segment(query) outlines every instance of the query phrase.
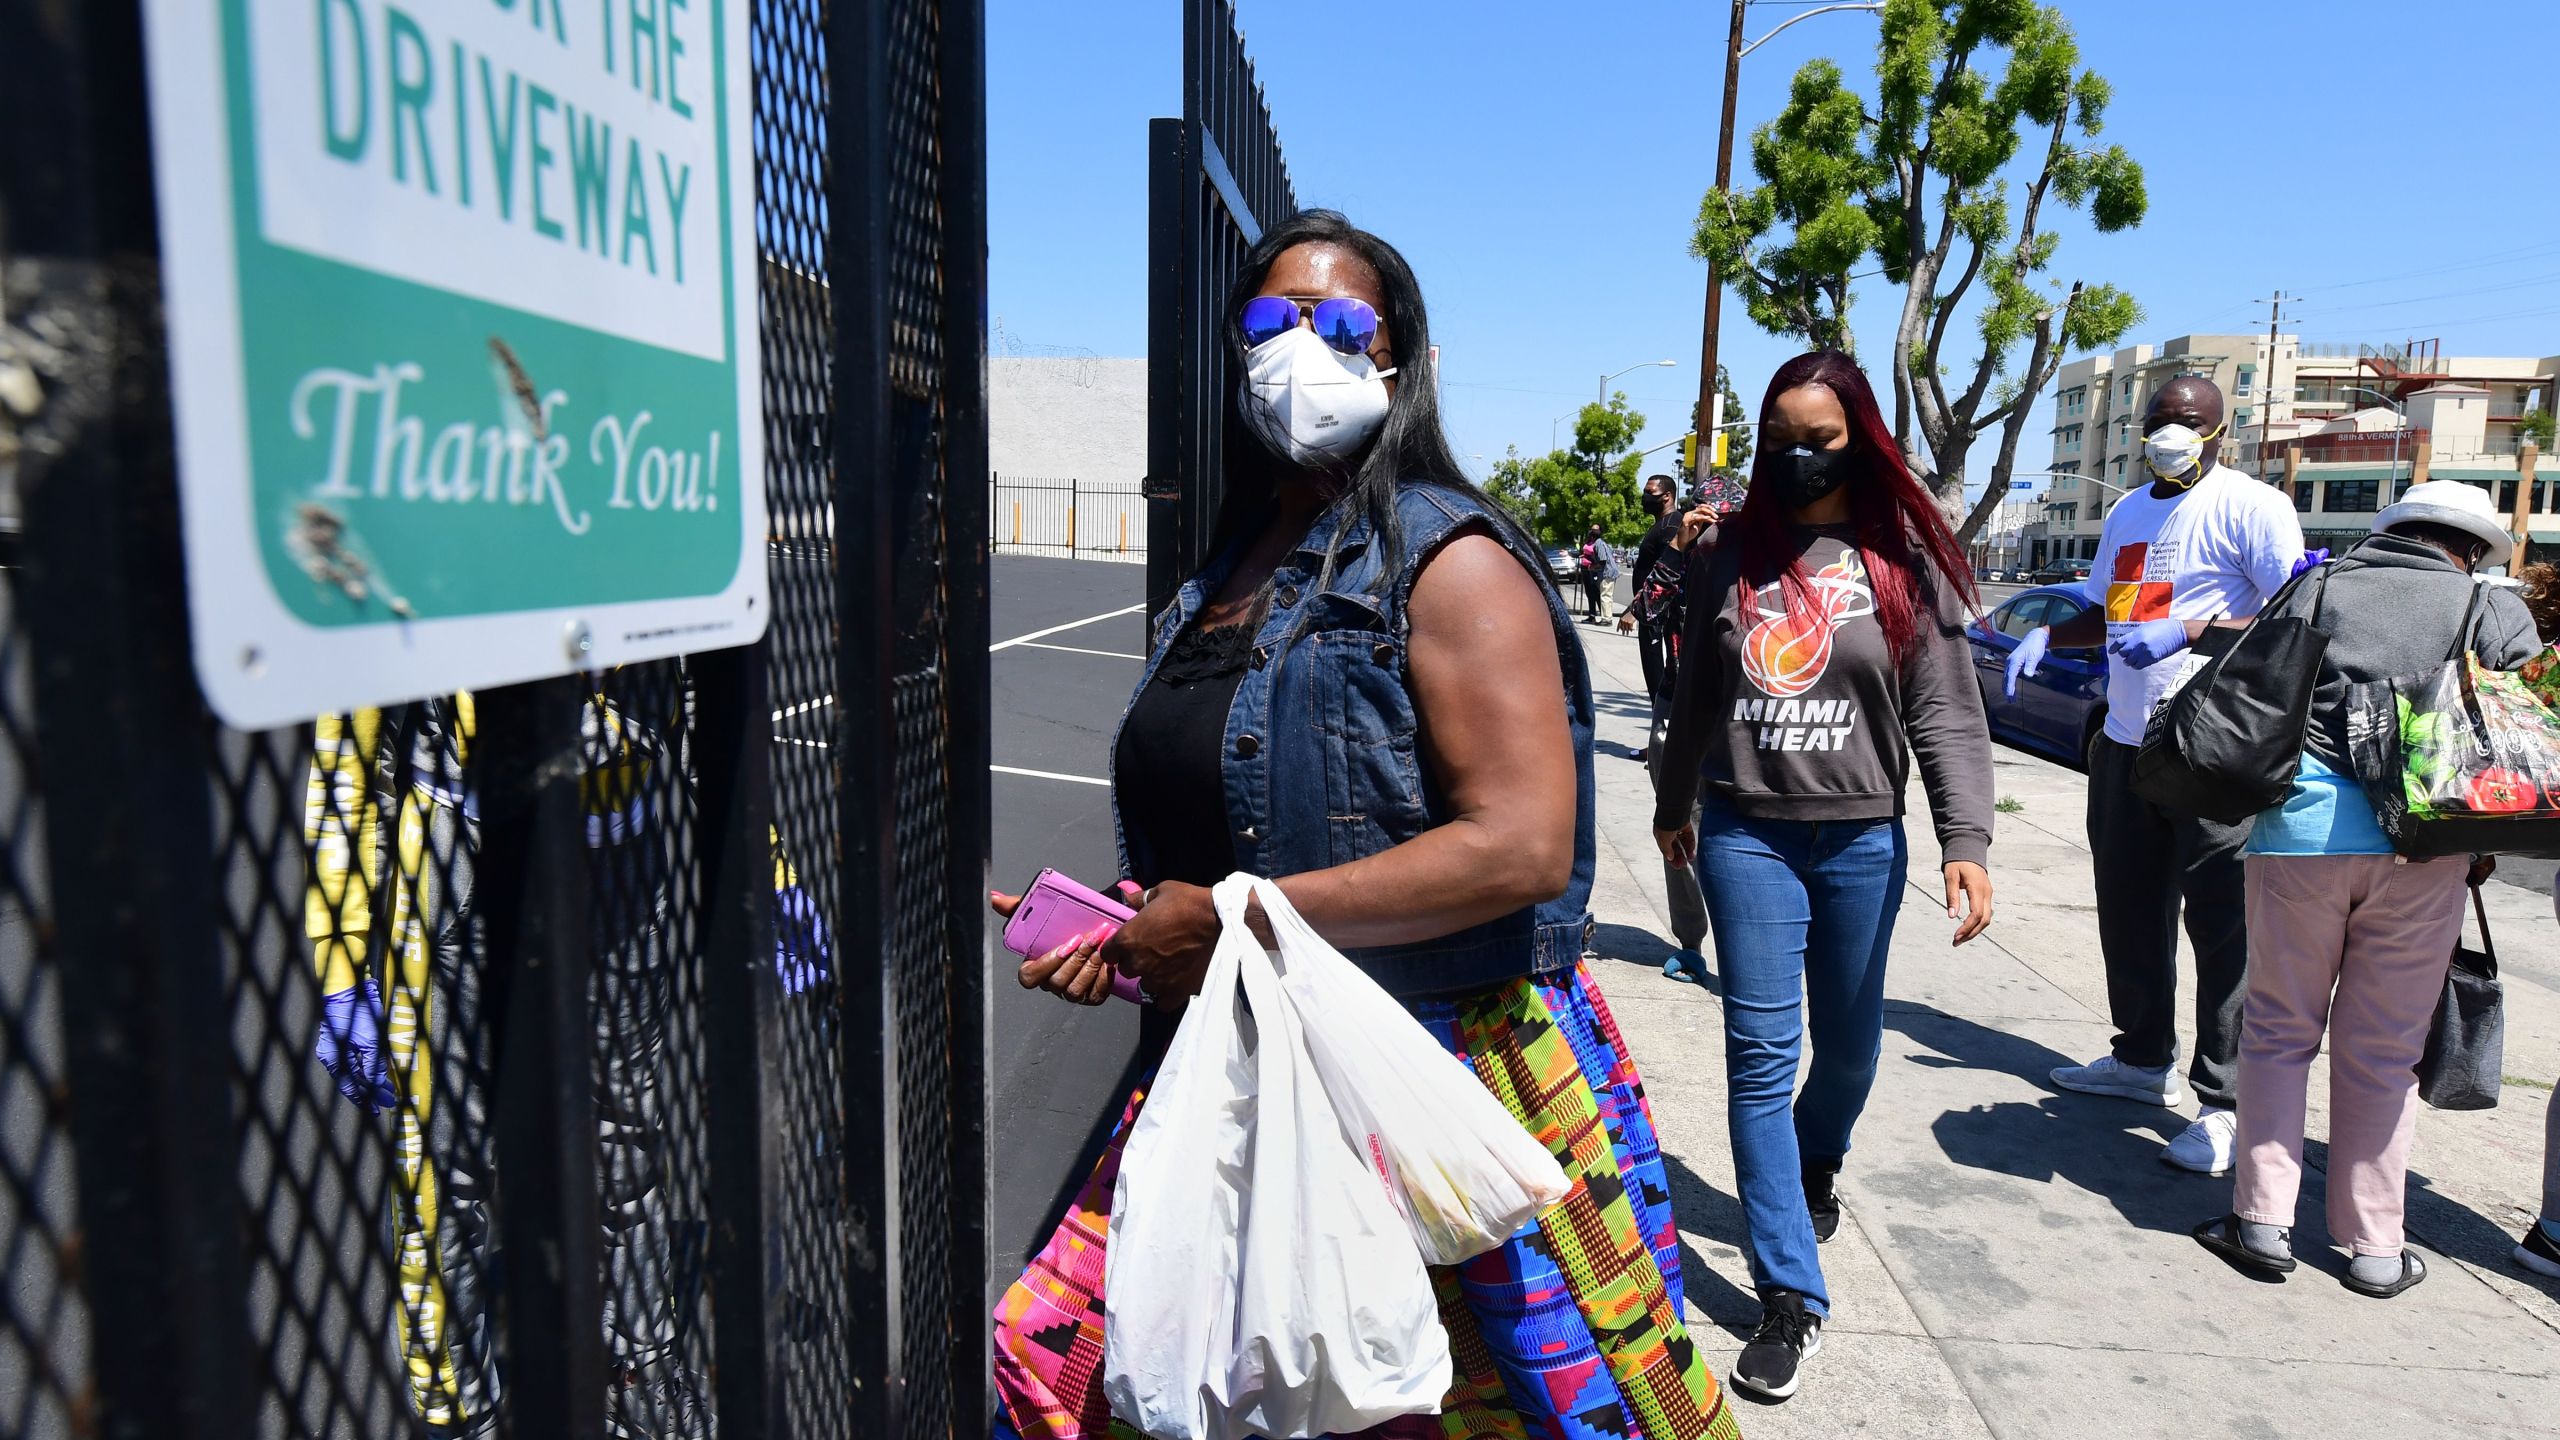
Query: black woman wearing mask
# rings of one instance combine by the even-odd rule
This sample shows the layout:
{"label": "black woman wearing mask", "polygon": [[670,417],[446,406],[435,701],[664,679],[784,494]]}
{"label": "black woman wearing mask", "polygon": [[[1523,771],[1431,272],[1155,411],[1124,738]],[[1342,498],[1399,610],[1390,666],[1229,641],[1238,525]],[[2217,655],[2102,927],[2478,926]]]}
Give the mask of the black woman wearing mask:
{"label": "black woman wearing mask", "polygon": [[1653,825],[1665,858],[1696,869],[1712,924],[1724,1003],[1729,1120],[1753,1277],[1765,1313],[1731,1372],[1735,1385],[1773,1401],[1793,1396],[1831,1308],[1817,1251],[1842,1218],[1834,1184],[1875,1078],[1881,1045],[1884,972],[1909,858],[1901,819],[1907,779],[1916,762],[1929,797],[1955,944],[1981,934],[1993,916],[1987,859],[1993,811],[1990,744],[1963,626],[1972,601],[1971,568],[1930,497],[1908,470],[1864,376],[1849,356],[1829,349],[1799,356],[1777,369],[1764,400],[1752,485],[1711,551],[1690,565],[1687,622]]}
{"label": "black woman wearing mask", "polygon": [[[1580,642],[1536,544],[1464,477],[1440,427],[1426,315],[1417,279],[1395,249],[1332,212],[1305,211],[1271,228],[1244,259],[1226,309],[1226,337],[1246,379],[1229,401],[1223,503],[1208,560],[1157,619],[1149,662],[1114,743],[1114,799],[1127,879],[1144,901],[1115,935],[1083,938],[1023,964],[1019,980],[1078,1003],[1101,1003],[1121,976],[1166,1006],[1196,995],[1221,928],[1207,888],[1238,869],[1273,878],[1306,920],[1482,1075],[1535,1076],[1512,1112],[1554,1151],[1572,1187],[1564,1201],[1494,1250],[1433,1274],[1459,1363],[1443,1426],[1390,1423],[1391,1433],[1558,1434],[1577,1427],[1656,1440],[1734,1440],[1738,1425],[1683,1325],[1678,1244],[1658,1147],[1633,1064],[1581,962],[1594,866],[1593,700]],[[995,1380],[1009,1420],[995,1435],[1103,1440],[1104,1256],[1121,1144],[1145,1100],[1140,1092],[1064,1224],[999,1306]]]}

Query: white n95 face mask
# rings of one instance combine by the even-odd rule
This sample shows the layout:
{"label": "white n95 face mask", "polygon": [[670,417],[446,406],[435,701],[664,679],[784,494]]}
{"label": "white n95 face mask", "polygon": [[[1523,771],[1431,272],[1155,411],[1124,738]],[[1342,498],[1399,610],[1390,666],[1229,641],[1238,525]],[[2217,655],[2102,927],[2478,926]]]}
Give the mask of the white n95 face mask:
{"label": "white n95 face mask", "polygon": [[2171,424],[2143,437],[2144,458],[2155,476],[2169,482],[2191,482],[2200,477],[2197,471],[2206,443],[2223,431],[2219,423],[2212,431],[2201,435],[2185,425]]}
{"label": "white n95 face mask", "polygon": [[1248,351],[1245,412],[1251,427],[1274,451],[1305,467],[1337,465],[1367,444],[1383,424],[1392,403],[1385,382],[1397,369],[1377,370],[1365,354],[1343,355],[1331,349],[1313,330],[1301,326],[1274,337]]}

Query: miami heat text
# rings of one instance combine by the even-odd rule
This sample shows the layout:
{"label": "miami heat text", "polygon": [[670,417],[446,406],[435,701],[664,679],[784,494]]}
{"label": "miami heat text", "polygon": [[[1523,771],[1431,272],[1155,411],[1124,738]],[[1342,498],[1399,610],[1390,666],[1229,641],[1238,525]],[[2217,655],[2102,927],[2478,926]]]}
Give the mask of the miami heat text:
{"label": "miami heat text", "polygon": [[1756,725],[1755,748],[1764,751],[1832,751],[1842,749],[1856,722],[1852,701],[1846,699],[1828,700],[1764,699],[1738,698],[1732,718],[1734,723]]}

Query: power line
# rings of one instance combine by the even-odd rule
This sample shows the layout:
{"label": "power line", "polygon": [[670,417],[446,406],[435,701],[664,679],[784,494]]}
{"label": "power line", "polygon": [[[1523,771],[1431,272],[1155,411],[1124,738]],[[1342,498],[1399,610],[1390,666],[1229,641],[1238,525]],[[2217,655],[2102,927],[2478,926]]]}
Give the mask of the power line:
{"label": "power line", "polygon": [[2543,241],[2492,254],[2478,259],[2349,281],[2332,282],[2311,287],[2311,293],[2316,294],[2326,291],[2362,287],[2409,279],[2422,278],[2560,254],[2560,242]]}

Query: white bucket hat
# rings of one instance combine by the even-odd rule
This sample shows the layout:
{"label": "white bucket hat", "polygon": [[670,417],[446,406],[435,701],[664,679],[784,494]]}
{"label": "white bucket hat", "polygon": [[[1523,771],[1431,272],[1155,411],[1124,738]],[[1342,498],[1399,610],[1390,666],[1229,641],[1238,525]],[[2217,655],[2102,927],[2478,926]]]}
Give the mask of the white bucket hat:
{"label": "white bucket hat", "polygon": [[2504,565],[2512,551],[2512,538],[2499,517],[2485,489],[2461,481],[2433,480],[2412,485],[2399,500],[2379,511],[2371,529],[2377,534],[2408,522],[2425,522],[2445,526],[2478,538],[2488,547],[2483,564]]}

